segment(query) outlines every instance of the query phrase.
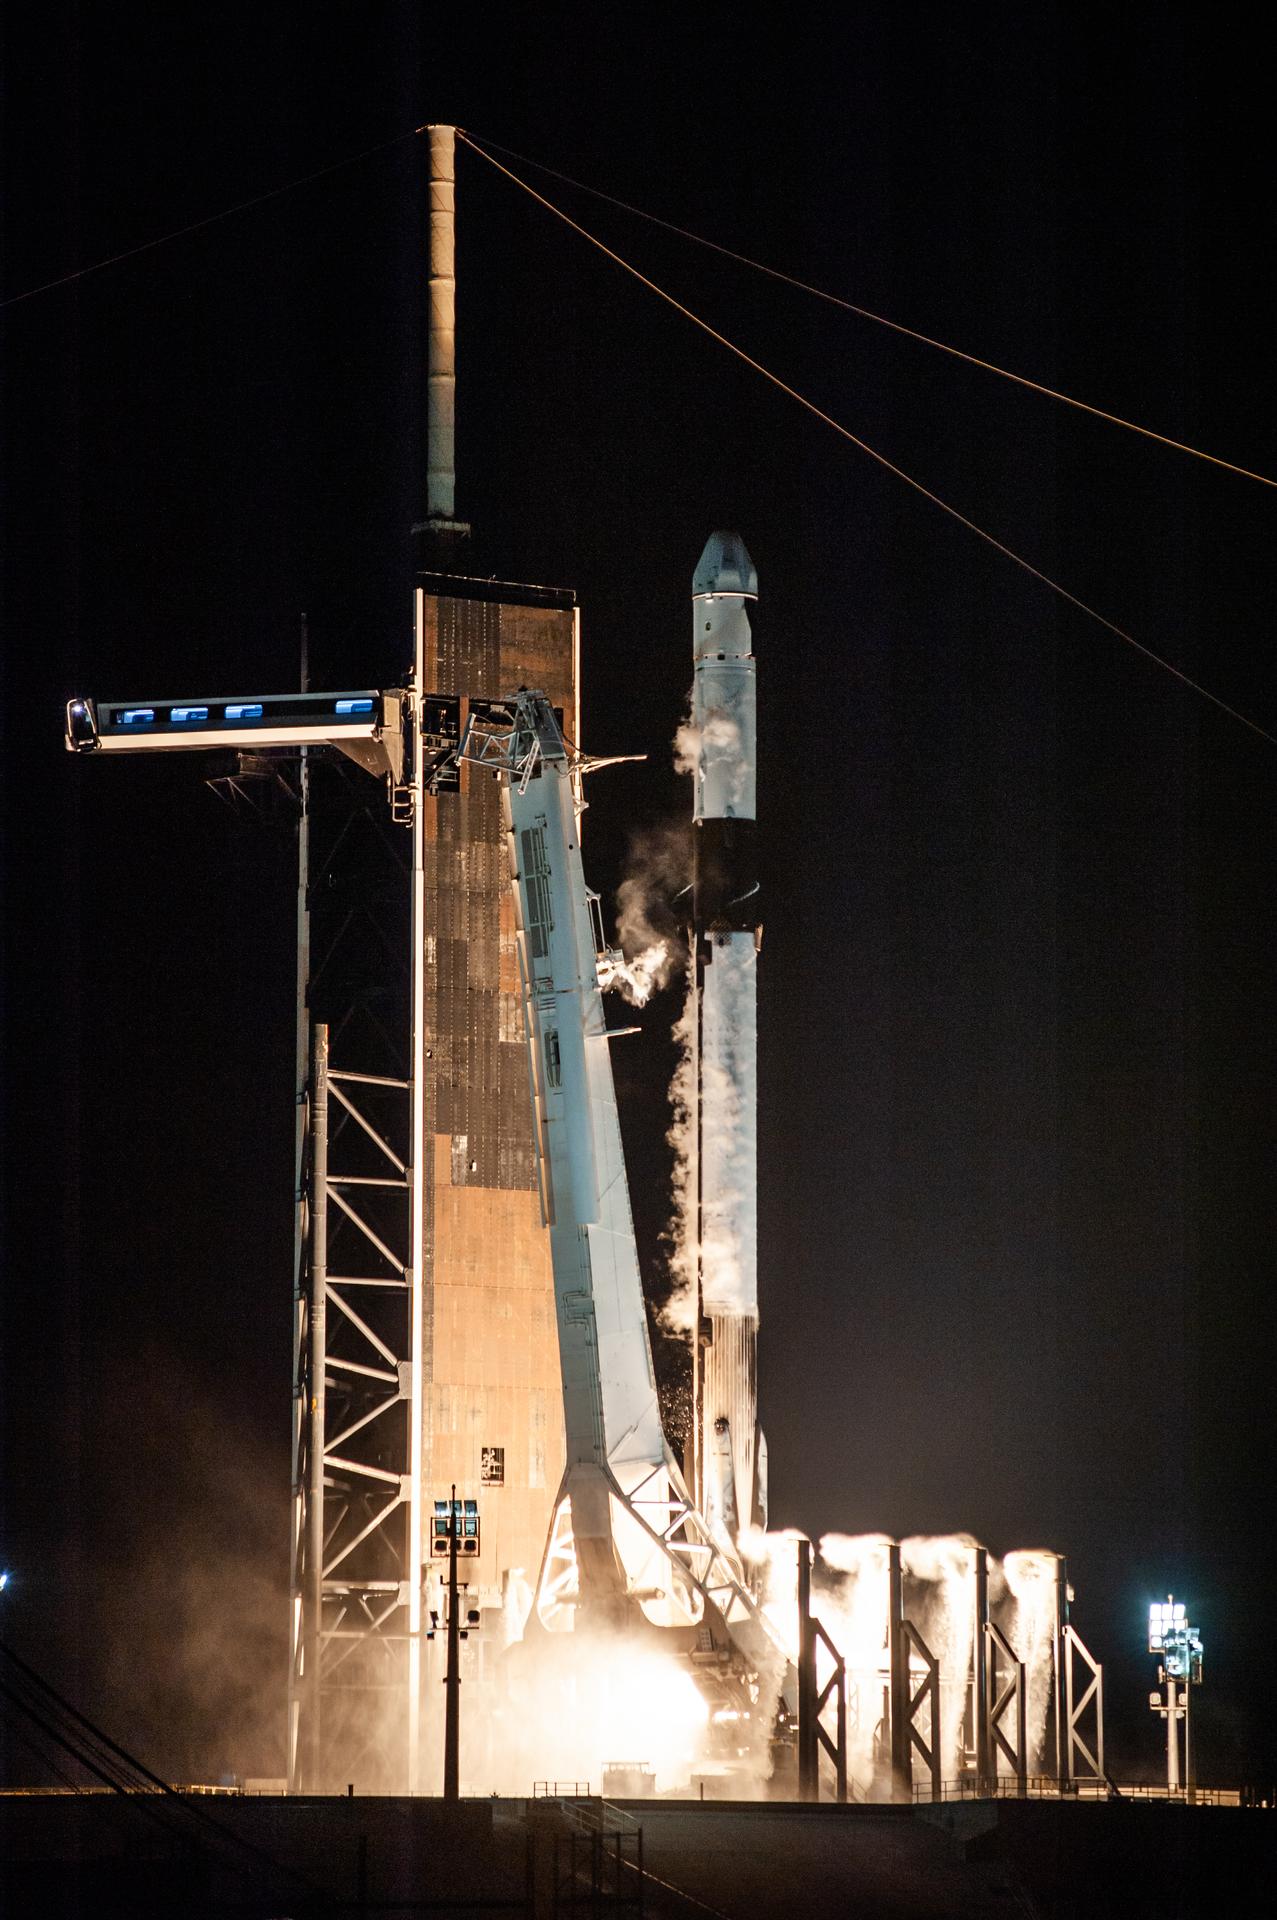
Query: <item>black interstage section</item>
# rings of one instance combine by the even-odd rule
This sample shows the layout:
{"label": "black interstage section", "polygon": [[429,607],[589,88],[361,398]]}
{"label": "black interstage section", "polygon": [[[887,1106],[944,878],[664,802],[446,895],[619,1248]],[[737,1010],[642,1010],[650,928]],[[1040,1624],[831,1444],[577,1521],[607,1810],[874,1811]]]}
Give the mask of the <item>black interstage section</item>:
{"label": "black interstage section", "polygon": [[757,823],[751,819],[726,818],[695,822],[693,841],[694,857],[694,923],[699,931],[749,931],[761,924],[761,895],[757,875]]}

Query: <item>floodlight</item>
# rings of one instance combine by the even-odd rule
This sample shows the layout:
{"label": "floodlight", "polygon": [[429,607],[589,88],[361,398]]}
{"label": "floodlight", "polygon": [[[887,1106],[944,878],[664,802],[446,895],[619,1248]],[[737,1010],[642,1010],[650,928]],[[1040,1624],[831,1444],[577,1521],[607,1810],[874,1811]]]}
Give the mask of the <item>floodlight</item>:
{"label": "floodlight", "polygon": [[98,737],[96,717],[92,702],[82,699],[73,699],[67,703],[65,736],[68,750],[81,752],[94,750],[98,743]]}

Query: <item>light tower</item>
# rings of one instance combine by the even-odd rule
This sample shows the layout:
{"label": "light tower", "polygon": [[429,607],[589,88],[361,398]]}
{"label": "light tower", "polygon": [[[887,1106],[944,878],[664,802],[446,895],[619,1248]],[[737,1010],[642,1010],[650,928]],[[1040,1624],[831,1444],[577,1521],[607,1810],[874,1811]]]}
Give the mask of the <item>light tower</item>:
{"label": "light tower", "polygon": [[[1189,1623],[1186,1605],[1169,1594],[1166,1601],[1150,1604],[1148,1650],[1159,1655],[1158,1679],[1165,1686],[1165,1696],[1158,1692],[1150,1693],[1149,1706],[1165,1720],[1167,1731],[1167,1794],[1178,1795],[1183,1788],[1193,1798],[1196,1783],[1191,1733],[1191,1695],[1193,1686],[1201,1683],[1203,1647],[1198,1629]],[[1182,1720],[1184,1728],[1183,1766],[1181,1775],[1178,1727]]]}

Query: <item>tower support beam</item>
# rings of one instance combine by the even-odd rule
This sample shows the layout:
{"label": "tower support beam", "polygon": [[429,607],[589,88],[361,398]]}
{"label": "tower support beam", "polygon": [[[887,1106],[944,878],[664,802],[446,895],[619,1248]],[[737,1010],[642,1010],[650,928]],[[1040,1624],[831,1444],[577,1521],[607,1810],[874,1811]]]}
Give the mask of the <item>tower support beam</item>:
{"label": "tower support beam", "polygon": [[[806,1803],[820,1801],[820,1758],[823,1751],[833,1763],[836,1803],[845,1803],[848,1797],[847,1746],[847,1681],[845,1661],[820,1621],[813,1616],[811,1606],[812,1545],[809,1539],[798,1540],[798,1574],[799,1645],[797,1679],[798,1709],[798,1798]],[[821,1644],[830,1660],[830,1675],[823,1688],[819,1684],[818,1658]],[[835,1712],[835,1731],[831,1737],[823,1717],[832,1698]]]}
{"label": "tower support beam", "polygon": [[317,1024],[313,1031],[309,1096],[310,1116],[311,1170],[309,1193],[309,1366],[308,1371],[309,1479],[307,1507],[305,1681],[307,1710],[306,1777],[312,1784],[320,1778],[323,1633],[324,1498],[327,1349],[328,1144],[328,1027]]}
{"label": "tower support beam", "polygon": [[408,1637],[407,1768],[409,1794],[421,1792],[422,1639],[424,1412],[423,1352],[427,1173],[425,1093],[426,1071],[425,968],[425,854],[424,761],[420,723],[424,682],[424,625],[421,595],[416,601],[413,681],[409,699],[412,761],[409,776],[412,817],[410,1080],[409,1248],[409,1421],[407,1564]]}
{"label": "tower support beam", "polygon": [[[902,1554],[898,1541],[889,1546],[889,1604],[888,1637],[892,1799],[906,1803],[913,1798],[913,1765],[915,1752],[926,1766],[933,1800],[941,1799],[941,1677],[939,1663],[920,1631],[905,1614]],[[917,1717],[925,1706],[929,1713],[925,1735]]]}

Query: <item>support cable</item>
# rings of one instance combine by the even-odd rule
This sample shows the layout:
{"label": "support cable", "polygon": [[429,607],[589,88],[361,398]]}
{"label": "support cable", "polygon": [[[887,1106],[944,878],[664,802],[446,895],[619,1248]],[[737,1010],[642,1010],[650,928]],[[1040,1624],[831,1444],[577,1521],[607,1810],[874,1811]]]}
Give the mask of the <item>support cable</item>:
{"label": "support cable", "polygon": [[1277,746],[1277,737],[1217,696],[1073,593],[924,485],[679,300],[503,164],[458,127],[456,137],[584,239],[756,373],[913,490],[1043,585],[1184,685],[1273,746]]}
{"label": "support cable", "polygon": [[[483,136],[487,146],[595,198],[764,275],[892,331],[1039,394],[1165,446],[1277,490],[1277,479],[1216,455],[1087,402],[882,315],[787,272],[771,266],[517,152]],[[474,141],[457,128],[457,135],[474,147]]]}
{"label": "support cable", "polygon": [[184,1818],[208,1836],[243,1856],[238,1869],[284,1880],[313,1897],[320,1897],[320,1889],[304,1872],[282,1864],[261,1847],[241,1836],[149,1769],[87,1718],[8,1645],[0,1640],[0,1655],[12,1671],[11,1679],[0,1678],[0,1694],[53,1743],[111,1790],[136,1801],[142,1810],[171,1829]]}
{"label": "support cable", "polygon": [[421,129],[413,130],[372,146],[241,202],[236,203],[188,224],[1,300],[0,311],[90,276],[122,262],[250,210],[415,138]]}

